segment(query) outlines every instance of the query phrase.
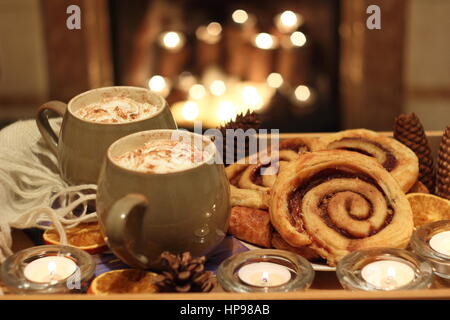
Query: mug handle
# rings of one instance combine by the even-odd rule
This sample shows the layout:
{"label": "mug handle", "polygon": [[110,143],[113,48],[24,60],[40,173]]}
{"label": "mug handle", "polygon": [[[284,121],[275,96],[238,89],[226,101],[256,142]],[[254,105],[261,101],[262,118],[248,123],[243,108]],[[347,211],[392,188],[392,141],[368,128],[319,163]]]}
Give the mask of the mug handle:
{"label": "mug handle", "polygon": [[58,140],[59,138],[50,125],[48,117],[48,112],[49,110],[54,112],[60,116],[63,117],[66,111],[67,107],[65,103],[58,101],[50,101],[40,106],[38,110],[37,109],[36,121],[38,128],[42,136],[52,152],[57,156],[57,152]]}
{"label": "mug handle", "polygon": [[137,266],[141,268],[146,268],[148,263],[146,257],[134,253],[131,248],[132,241],[129,235],[133,232],[130,227],[130,223],[141,225],[142,224],[143,214],[148,205],[148,200],[143,194],[128,194],[115,202],[112,206],[105,222],[106,230],[105,230],[108,242],[117,254],[125,259],[127,263]]}

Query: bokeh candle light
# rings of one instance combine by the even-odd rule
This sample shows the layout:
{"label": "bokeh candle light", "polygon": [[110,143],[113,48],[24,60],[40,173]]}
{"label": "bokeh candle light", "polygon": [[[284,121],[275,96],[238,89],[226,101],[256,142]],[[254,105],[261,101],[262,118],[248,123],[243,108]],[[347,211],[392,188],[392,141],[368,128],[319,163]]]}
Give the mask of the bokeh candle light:
{"label": "bokeh candle light", "polygon": [[274,21],[277,28],[280,32],[287,33],[291,32],[295,30],[302,24],[303,20],[302,16],[290,10],[286,10],[275,17]]}
{"label": "bokeh candle light", "polygon": [[290,36],[290,40],[293,46],[300,47],[304,46],[306,44],[307,40],[305,34],[299,31],[295,31],[297,32],[293,32]]}
{"label": "bokeh candle light", "polygon": [[170,32],[165,32],[161,34],[160,39],[160,43],[163,48],[173,51],[178,51],[183,47],[185,42],[185,38],[183,34],[179,32],[169,31]]}
{"label": "bokeh candle light", "polygon": [[257,48],[265,50],[275,49],[277,47],[278,43],[277,39],[273,36],[267,33],[261,33],[257,34],[254,40],[254,44]]}
{"label": "bokeh candle light", "polygon": [[155,92],[160,94],[164,97],[165,97],[169,94],[170,90],[170,88],[168,80],[160,75],[155,75],[150,78],[148,83],[149,89]]}
{"label": "bokeh candle light", "polygon": [[232,20],[236,23],[241,24],[245,23],[248,19],[249,18],[248,13],[244,10],[240,9],[236,9],[232,14]]}

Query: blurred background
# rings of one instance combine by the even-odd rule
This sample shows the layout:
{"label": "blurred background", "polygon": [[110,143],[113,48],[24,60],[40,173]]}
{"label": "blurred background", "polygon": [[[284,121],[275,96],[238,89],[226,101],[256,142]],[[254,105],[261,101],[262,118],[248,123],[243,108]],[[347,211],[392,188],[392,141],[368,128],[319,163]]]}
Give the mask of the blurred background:
{"label": "blurred background", "polygon": [[[180,127],[191,128],[195,120],[202,121],[203,128],[215,127],[250,109],[260,114],[264,128],[278,128],[282,132],[319,132],[362,127],[375,130],[391,130],[395,116],[401,113],[416,112],[427,130],[442,130],[450,121],[450,0],[261,0],[257,1],[143,0],[0,0],[0,127],[22,118],[32,118],[39,105],[48,100],[69,101],[73,96],[92,88],[114,85],[128,85],[148,87],[166,97]],[[370,30],[366,27],[367,7],[375,4],[381,8],[381,30]],[[67,7],[74,4],[81,8],[81,29],[70,30],[66,27]]]}

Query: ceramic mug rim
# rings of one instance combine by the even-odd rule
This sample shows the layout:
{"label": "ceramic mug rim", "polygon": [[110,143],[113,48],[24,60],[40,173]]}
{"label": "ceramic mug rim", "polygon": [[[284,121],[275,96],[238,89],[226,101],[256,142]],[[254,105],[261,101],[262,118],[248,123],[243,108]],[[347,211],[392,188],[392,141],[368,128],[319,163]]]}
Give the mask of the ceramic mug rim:
{"label": "ceramic mug rim", "polygon": [[[112,143],[109,147],[106,154],[106,159],[115,167],[128,173],[143,176],[155,176],[174,175],[191,171],[195,170],[205,165],[214,165],[215,163],[211,164],[207,163],[212,160],[211,159],[216,157],[217,149],[214,143],[211,139],[206,136],[202,135],[192,132],[183,130],[175,129],[156,129],[150,130],[142,131],[130,134],[119,139]],[[213,152],[210,152],[209,157],[203,161],[198,163],[194,166],[184,169],[171,172],[160,173],[154,172],[144,172],[135,170],[119,165],[113,158],[111,152],[117,145],[122,143],[126,140],[131,139],[135,136],[142,135],[148,136],[149,135],[161,133],[168,133],[171,132],[178,132],[181,134],[188,134],[188,135],[201,138],[203,142],[207,143],[206,147],[204,147],[204,150],[212,149]]]}
{"label": "ceramic mug rim", "polygon": [[[76,119],[82,122],[87,123],[91,125],[108,126],[120,126],[144,122],[144,121],[155,118],[163,112],[168,106],[166,101],[163,97],[156,93],[144,87],[128,86],[110,86],[106,87],[103,87],[91,89],[83,92],[71,98],[67,104],[67,110],[70,115]],[[75,115],[72,109],[73,104],[79,99],[83,97],[94,93],[100,91],[100,92],[112,90],[113,89],[122,89],[136,91],[146,91],[146,93],[154,96],[158,101],[158,111],[149,116],[142,119],[131,121],[119,123],[107,123],[97,122],[89,120],[83,119]]]}

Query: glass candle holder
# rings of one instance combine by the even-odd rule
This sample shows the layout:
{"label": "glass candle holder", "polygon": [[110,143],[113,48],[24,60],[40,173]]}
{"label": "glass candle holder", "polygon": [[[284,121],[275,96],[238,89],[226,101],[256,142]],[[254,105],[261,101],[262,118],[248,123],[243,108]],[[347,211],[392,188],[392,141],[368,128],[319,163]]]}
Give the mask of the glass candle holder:
{"label": "glass candle holder", "polygon": [[21,251],[7,258],[2,265],[0,270],[1,278],[4,284],[12,293],[21,294],[41,294],[60,293],[83,292],[85,291],[94,274],[96,265],[92,257],[86,252],[74,247],[58,245],[44,245],[30,248]]}
{"label": "glass candle holder", "polygon": [[336,271],[339,280],[342,286],[346,289],[354,290],[373,291],[407,290],[429,288],[432,283],[433,272],[430,264],[415,254],[409,251],[401,249],[385,248],[374,248],[370,249],[356,251],[349,254],[339,261]]}
{"label": "glass candle holder", "polygon": [[305,258],[290,252],[280,250],[268,249],[261,249],[244,252],[228,258],[220,264],[217,274],[217,279],[224,290],[230,292],[283,292],[301,290],[308,288],[311,284],[314,278],[314,271],[310,263]]}
{"label": "glass candle holder", "polygon": [[436,275],[450,282],[450,251],[448,251],[450,247],[450,220],[442,220],[423,225],[418,228],[413,234],[411,241],[411,248],[415,253],[432,264],[434,272]]}

